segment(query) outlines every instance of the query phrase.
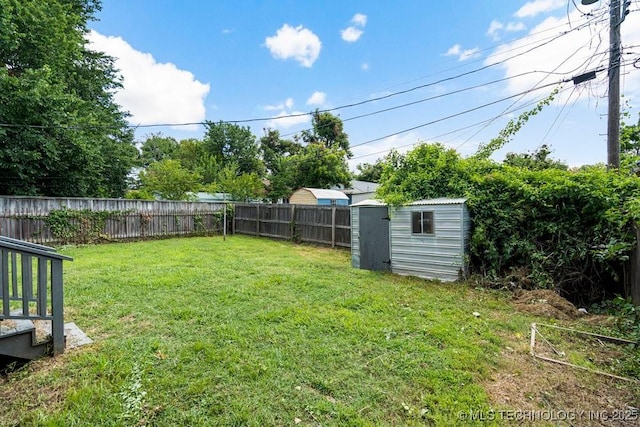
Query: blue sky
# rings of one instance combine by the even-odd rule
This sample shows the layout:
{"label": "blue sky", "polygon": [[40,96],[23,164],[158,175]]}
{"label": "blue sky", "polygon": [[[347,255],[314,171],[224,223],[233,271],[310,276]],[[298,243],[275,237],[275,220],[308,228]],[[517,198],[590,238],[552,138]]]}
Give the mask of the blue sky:
{"label": "blue sky", "polygon": [[[240,122],[260,138],[264,128],[278,129],[287,138],[310,126],[310,111],[327,108],[342,118],[355,155],[349,164],[371,163],[394,147],[404,152],[419,142],[439,141],[466,156],[496,135],[508,121],[550,94],[557,82],[600,67],[596,79],[577,86],[565,82],[555,102],[527,123],[508,146],[493,156],[500,161],[507,152],[528,152],[547,144],[552,148],[553,156],[573,166],[606,161],[608,33],[608,1],[601,0],[590,6],[582,6],[578,0],[557,0],[375,1],[236,1],[104,0],[98,21],[90,23],[90,46],[114,57],[122,75],[124,88],[115,95],[116,101],[131,113],[130,123],[138,126],[137,139],[159,132],[178,139],[203,137],[203,126],[153,126],[167,124],[270,119]],[[621,90],[631,107],[634,123],[637,118],[640,94],[640,0],[633,0],[621,29],[624,52]]]}

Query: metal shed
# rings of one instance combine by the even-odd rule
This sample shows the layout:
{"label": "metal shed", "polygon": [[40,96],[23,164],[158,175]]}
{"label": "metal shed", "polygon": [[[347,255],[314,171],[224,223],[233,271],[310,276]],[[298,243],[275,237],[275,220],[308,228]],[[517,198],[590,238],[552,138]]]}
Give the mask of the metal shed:
{"label": "metal shed", "polygon": [[341,192],[336,190],[309,188],[301,188],[293,192],[289,200],[290,204],[326,205],[333,205],[346,206],[349,204],[349,200],[348,196]]}
{"label": "metal shed", "polygon": [[[357,268],[376,270],[390,269],[394,273],[448,281],[454,281],[467,274],[467,262],[468,242],[470,230],[470,219],[465,199],[440,198],[418,201],[399,207],[389,207],[378,201],[365,201],[352,206],[352,265]],[[385,246],[385,234],[389,237]]]}

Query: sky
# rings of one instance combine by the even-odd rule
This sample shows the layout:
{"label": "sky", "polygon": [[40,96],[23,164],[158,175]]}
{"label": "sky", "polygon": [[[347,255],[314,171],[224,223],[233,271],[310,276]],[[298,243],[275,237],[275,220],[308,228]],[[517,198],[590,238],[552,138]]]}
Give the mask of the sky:
{"label": "sky", "polygon": [[[311,125],[311,111],[328,110],[342,119],[354,156],[349,162],[352,170],[360,163],[372,163],[394,148],[402,153],[423,142],[439,142],[467,157],[498,134],[507,123],[559,89],[554,101],[526,123],[507,145],[492,156],[499,162],[508,152],[531,153],[545,143],[552,151],[552,157],[573,166],[607,162],[606,150],[609,43],[609,1],[600,0],[586,7],[577,0],[496,0],[426,1],[422,0],[370,1],[329,0],[317,1],[271,0],[103,0],[102,9],[89,25],[89,47],[113,56],[124,86],[113,97],[130,114],[129,123],[135,127],[138,142],[157,132],[179,139],[204,137],[204,121],[225,121],[248,127],[259,139],[267,129],[277,129],[282,137],[290,139]],[[631,114],[628,123],[636,123],[640,109],[640,0],[630,0],[629,13],[620,26],[622,37],[621,91],[623,108]],[[571,78],[596,69],[596,78],[574,86]]]}

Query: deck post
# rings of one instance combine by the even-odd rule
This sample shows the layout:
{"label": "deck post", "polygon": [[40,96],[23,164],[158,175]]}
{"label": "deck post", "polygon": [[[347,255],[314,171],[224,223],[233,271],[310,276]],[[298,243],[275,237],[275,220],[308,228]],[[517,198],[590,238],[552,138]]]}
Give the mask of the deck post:
{"label": "deck post", "polygon": [[65,347],[63,301],[63,277],[62,260],[58,259],[51,259],[51,283],[52,289],[51,293],[52,317],[52,329],[53,351],[53,356],[58,355],[64,352]]}

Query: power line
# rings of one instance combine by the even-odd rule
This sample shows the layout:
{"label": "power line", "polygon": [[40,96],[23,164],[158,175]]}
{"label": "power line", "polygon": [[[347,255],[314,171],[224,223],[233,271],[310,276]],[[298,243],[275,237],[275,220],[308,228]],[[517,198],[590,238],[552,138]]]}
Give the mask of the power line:
{"label": "power line", "polygon": [[[541,98],[532,100],[532,101],[515,108],[505,111],[496,116],[468,125],[427,138],[427,140],[435,140],[439,138],[473,128],[477,126],[495,122],[496,119],[526,108],[536,104],[547,97],[546,96]],[[420,140],[412,143],[395,147],[391,147],[380,151],[352,157],[351,160],[355,160],[376,155],[387,153],[393,149],[405,148],[421,142]],[[565,91],[568,89],[562,89],[560,93]]]}
{"label": "power line", "polygon": [[[504,63],[515,58],[522,56],[546,45],[574,31],[576,31],[592,23],[590,20],[583,24],[545,40],[533,47],[509,57],[460,74],[444,78],[439,80],[381,96],[328,109],[316,110],[320,113],[329,112],[360,106],[368,103],[375,102],[411,92],[422,89],[470,75]],[[0,127],[19,127],[44,129],[51,128],[79,129],[86,128],[92,129],[105,128],[115,128],[115,126],[103,125],[70,125],[66,126],[54,125],[24,125],[0,123]],[[307,116],[313,113],[297,113],[283,116],[254,118],[237,120],[226,120],[220,122],[237,124],[276,120],[287,118],[293,118]],[[212,121],[198,122],[172,123],[125,125],[121,127],[136,128],[173,127],[178,127],[200,125],[206,125]],[[291,135],[286,133],[284,136]],[[519,46],[519,49],[525,46]]]}
{"label": "power line", "polygon": [[562,83],[571,81],[571,79],[566,79],[560,81],[551,83],[513,95],[503,98],[469,109],[431,121],[383,136],[350,146],[350,148],[353,148],[364,145],[394,136],[427,126],[453,118],[499,103],[509,99],[533,92],[534,91]]}

